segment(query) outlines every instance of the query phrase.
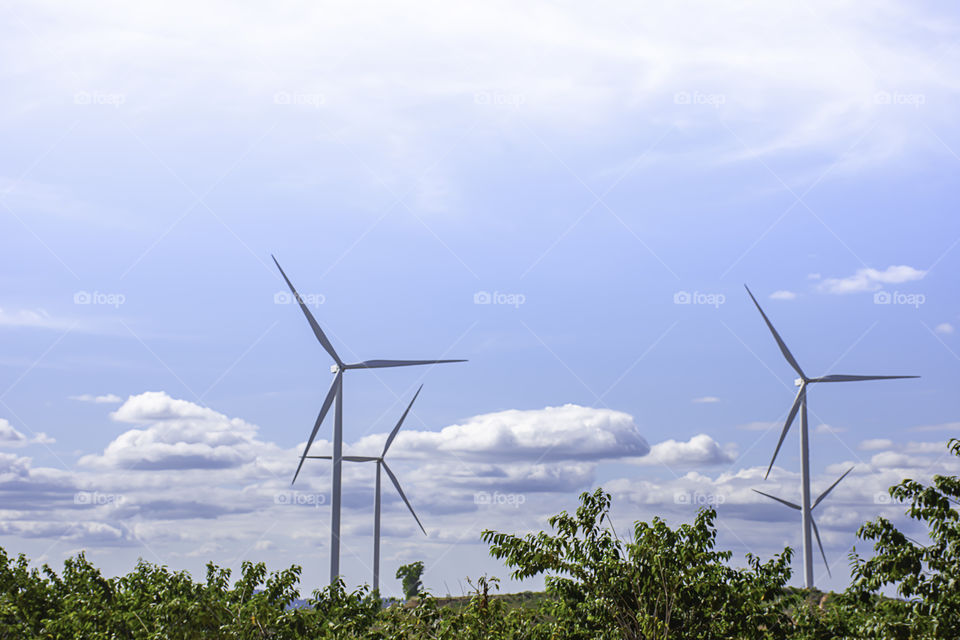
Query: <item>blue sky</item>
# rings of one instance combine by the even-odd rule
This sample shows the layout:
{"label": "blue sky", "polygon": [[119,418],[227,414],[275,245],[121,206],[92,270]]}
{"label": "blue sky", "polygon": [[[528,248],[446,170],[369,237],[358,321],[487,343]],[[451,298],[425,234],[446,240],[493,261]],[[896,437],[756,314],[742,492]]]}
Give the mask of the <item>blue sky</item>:
{"label": "blue sky", "polygon": [[[9,497],[0,544],[56,564],[80,548],[111,572],[124,572],[138,556],[195,571],[208,559],[236,566],[244,558],[303,563],[309,587],[325,580],[328,510],[279,503],[330,379],[328,359],[293,306],[269,257],[275,253],[342,354],[351,358],[469,358],[469,364],[350,375],[346,388],[346,441],[360,453],[377,447],[420,382],[425,389],[396,447],[396,468],[431,535],[425,539],[392,496],[385,514],[384,570],[418,558],[427,561],[426,584],[442,594],[468,575],[507,573],[478,542],[480,529],[534,530],[593,486],[612,489],[617,520],[690,519],[695,508],[676,496],[719,502],[721,544],[766,556],[800,540],[797,519],[748,491],[762,485],[787,497],[798,492],[796,432],[792,432],[770,481],[761,480],[793,393],[793,377],[741,285],[748,282],[802,365],[811,373],[920,374],[921,380],[814,388],[811,394],[815,487],[825,488],[850,462],[858,465],[819,515],[835,577],[818,576],[818,585],[842,587],[857,525],[881,513],[898,514],[875,496],[900,478],[956,470],[942,444],[956,433],[960,314],[955,295],[958,264],[957,18],[934,4],[814,3],[806,7],[679,5],[460,5],[424,3],[404,8],[289,3],[270,10],[175,3],[144,11],[107,2],[81,7],[22,2],[3,9],[0,67],[5,99],[0,107],[0,234],[4,267],[0,273],[0,420],[5,436],[3,490]],[[354,585],[369,578],[371,473],[349,471],[345,574]],[[329,472],[318,465],[303,482],[307,495],[326,496]],[[482,492],[513,497],[511,505],[477,505]]]}

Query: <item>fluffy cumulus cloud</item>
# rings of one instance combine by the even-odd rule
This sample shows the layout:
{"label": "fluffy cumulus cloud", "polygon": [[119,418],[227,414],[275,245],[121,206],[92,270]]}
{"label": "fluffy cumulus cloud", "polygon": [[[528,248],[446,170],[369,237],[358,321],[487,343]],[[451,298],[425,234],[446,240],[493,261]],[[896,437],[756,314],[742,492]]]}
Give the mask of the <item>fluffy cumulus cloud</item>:
{"label": "fluffy cumulus cloud", "polygon": [[30,444],[51,444],[56,441],[43,432],[36,434],[33,438],[29,438],[12,426],[6,419],[0,418],[0,447],[21,447]]}
{"label": "fluffy cumulus cloud", "polygon": [[[531,462],[569,460],[595,460],[646,455],[651,450],[629,414],[607,409],[596,409],[570,404],[564,406],[533,410],[510,410],[480,415],[458,424],[445,427],[438,432],[418,431],[401,431],[391,449],[391,456],[433,457],[439,454],[473,460],[481,459],[522,460]],[[372,436],[357,443],[357,451],[370,451],[382,446],[383,436]]]}
{"label": "fluffy cumulus cloud", "polygon": [[664,465],[669,467],[682,466],[709,466],[732,463],[735,459],[735,451],[720,446],[713,438],[706,434],[699,434],[684,442],[671,439],[653,445],[648,455],[637,459],[638,464],[649,465]]}
{"label": "fluffy cumulus cloud", "polygon": [[27,442],[27,438],[13,427],[6,419],[0,419],[0,446],[10,447],[13,446],[24,446]]}
{"label": "fluffy cumulus cloud", "polygon": [[95,468],[173,470],[231,468],[253,462],[263,450],[263,444],[255,439],[257,427],[236,418],[231,418],[212,410],[184,400],[173,399],[163,392],[146,392],[127,399],[111,416],[117,422],[137,424],[142,426],[124,432],[108,445],[102,454],[89,455],[81,458],[80,465]]}
{"label": "fluffy cumulus cloud", "polygon": [[824,279],[817,287],[819,291],[831,294],[845,294],[880,290],[884,285],[899,284],[920,280],[925,276],[927,272],[905,265],[892,265],[881,271],[873,268],[863,268],[858,270],[851,276],[840,278],[833,277]]}

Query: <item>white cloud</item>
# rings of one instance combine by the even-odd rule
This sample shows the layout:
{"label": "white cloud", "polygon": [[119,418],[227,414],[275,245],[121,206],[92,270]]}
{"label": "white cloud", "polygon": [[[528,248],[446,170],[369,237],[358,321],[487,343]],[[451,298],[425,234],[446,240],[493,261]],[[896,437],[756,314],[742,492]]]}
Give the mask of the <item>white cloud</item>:
{"label": "white cloud", "polygon": [[6,419],[0,418],[0,447],[21,447],[30,444],[51,444],[56,441],[43,432],[38,433],[32,438],[28,438],[12,426]]}
{"label": "white cloud", "polygon": [[839,427],[830,425],[825,423],[821,423],[816,427],[815,432],[819,434],[831,434],[829,433],[837,434],[846,432],[848,429],[845,427]]}
{"label": "white cloud", "polygon": [[668,466],[705,466],[732,463],[735,458],[730,451],[725,450],[707,434],[698,434],[685,443],[671,439],[653,445],[648,455],[636,460],[637,464],[650,465],[662,464]]}
{"label": "white cloud", "polygon": [[910,431],[950,431],[957,432],[960,438],[960,422],[948,422],[944,423],[931,425],[924,425],[911,427]]}
{"label": "white cloud", "polygon": [[43,309],[16,309],[0,308],[0,328],[21,329],[37,329],[98,335],[129,335],[119,323],[120,318],[115,315],[75,316],[60,314],[52,314]]}
{"label": "white cloud", "polygon": [[[438,432],[418,431],[401,431],[390,449],[391,456],[432,457],[439,453],[464,458],[498,459],[502,460],[521,459],[529,461],[592,460],[645,455],[650,449],[629,414],[607,409],[596,409],[570,404],[564,406],[533,410],[510,410],[476,416],[460,424],[445,427]],[[358,451],[374,451],[382,447],[384,435],[364,437],[354,448]]]}
{"label": "white cloud", "polygon": [[935,332],[945,335],[954,334],[955,328],[949,323],[943,323],[936,325]]}
{"label": "white cloud", "polygon": [[797,297],[797,293],[787,290],[778,290],[770,294],[770,298],[776,300],[792,300]]}
{"label": "white cloud", "polygon": [[891,448],[893,445],[893,441],[885,438],[879,438],[875,439],[867,439],[861,442],[858,449],[865,451],[873,451]]}
{"label": "white cloud", "polygon": [[701,397],[695,398],[691,401],[694,403],[701,404],[709,404],[716,403],[720,402],[720,398],[715,396],[703,396]]}
{"label": "white cloud", "polygon": [[27,443],[27,438],[13,427],[6,419],[0,419],[0,446],[21,446]]}
{"label": "white cloud", "polygon": [[98,404],[114,404],[122,402],[123,398],[114,394],[97,395],[87,394],[81,394],[79,395],[69,396],[69,399],[84,402]]}
{"label": "white cloud", "polygon": [[844,294],[878,290],[885,284],[899,284],[922,279],[927,272],[905,265],[893,265],[882,271],[870,268],[858,269],[854,275],[843,278],[828,278],[822,281],[818,286],[819,291],[832,294]]}
{"label": "white cloud", "polygon": [[820,273],[811,273],[806,276],[810,280],[818,280],[822,277]]}
{"label": "white cloud", "polygon": [[146,425],[141,429],[131,429],[123,433],[107,446],[102,455],[86,455],[78,461],[83,466],[102,468],[173,470],[230,468],[252,463],[267,450],[265,444],[256,440],[257,427],[236,418],[231,418],[209,409],[184,400],[174,399],[162,392],[146,392],[128,398],[110,417],[118,422]]}
{"label": "white cloud", "polygon": [[42,309],[33,310],[27,309],[11,310],[0,308],[0,327],[23,328],[37,328],[59,330],[63,331],[77,327],[77,321],[71,319],[54,317],[46,311]]}
{"label": "white cloud", "polygon": [[[878,92],[922,94],[925,119],[949,118],[948,106],[956,85],[956,54],[946,47],[956,36],[955,26],[919,7],[896,1],[880,5],[865,21],[858,5],[816,0],[799,8],[778,3],[699,6],[700,20],[691,21],[685,8],[672,5],[604,3],[601,11],[578,5],[559,6],[542,0],[519,7],[501,0],[464,7],[426,1],[394,6],[364,1],[330,7],[294,2],[284,11],[236,11],[225,1],[203,6],[174,1],[148,13],[111,2],[93,2],[82,11],[31,5],[17,16],[31,31],[8,27],[2,36],[31,70],[30,82],[51,88],[51,96],[70,96],[78,92],[117,93],[148,122],[186,113],[221,112],[221,96],[230,95],[240,118],[220,118],[213,127],[248,126],[251,111],[285,115],[293,127],[322,110],[325,119],[339,124],[349,143],[383,137],[381,155],[395,167],[433,130],[456,127],[486,114],[522,111],[525,118],[566,132],[596,123],[609,123],[609,132],[622,131],[622,122],[642,120],[663,131],[670,124],[692,134],[713,131],[718,110],[734,132],[740,124],[751,126],[750,149],[743,151],[739,142],[723,155],[745,157],[801,149],[828,149],[881,159],[914,142],[915,109],[876,100]],[[85,60],[82,82],[62,68],[62,59]],[[419,197],[446,199],[447,188],[430,184]],[[42,112],[55,99],[36,96],[26,108]],[[871,73],[863,73],[863,51],[869,51]],[[224,33],[223,15],[231,15],[229,34]],[[170,56],[169,42],[177,42],[179,55]],[[423,59],[444,60],[444,64],[423,66]],[[25,81],[13,95],[33,87]],[[879,118],[885,123],[865,137]],[[548,58],[531,54],[550,50]]]}

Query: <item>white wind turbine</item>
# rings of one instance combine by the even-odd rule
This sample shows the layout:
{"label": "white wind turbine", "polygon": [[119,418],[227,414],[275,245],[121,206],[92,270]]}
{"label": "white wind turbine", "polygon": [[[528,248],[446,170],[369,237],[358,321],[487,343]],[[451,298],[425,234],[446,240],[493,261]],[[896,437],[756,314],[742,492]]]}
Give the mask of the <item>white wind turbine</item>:
{"label": "white wind turbine", "polygon": [[330,371],[336,376],[326,396],[294,475],[292,483],[296,480],[304,461],[324,419],[335,399],[336,403],[334,415],[334,434],[332,460],[331,538],[330,581],[331,585],[339,578],[341,504],[343,403],[342,401],[343,379],[345,371],[355,369],[369,369],[462,362],[467,360],[370,360],[349,364],[343,362],[274,256],[271,256],[311,327],[315,336],[326,351],[335,362]]}
{"label": "white wind turbine", "polygon": [[[828,575],[832,577],[830,566],[825,554],[819,532],[815,521],[812,515],[812,511],[822,502],[833,489],[844,478],[855,468],[851,467],[827,489],[818,497],[810,507],[810,512],[809,521],[816,539],[822,557],[825,564]],[[794,503],[755,489],[753,491],[779,502],[793,509],[803,512],[802,507]],[[812,584],[806,584],[807,588],[811,588]]]}
{"label": "white wind turbine", "polygon": [[[421,385],[387,439],[381,454],[377,457],[367,456],[343,456],[343,460],[354,462],[376,462],[375,500],[374,505],[374,545],[373,568],[373,591],[379,591],[380,547],[381,515],[381,468],[387,473],[398,493],[415,519],[418,525],[425,535],[428,535],[403,491],[397,478],[385,461],[385,456],[408,414],[422,387]],[[331,459],[331,456],[306,456],[312,459]]]}
{"label": "white wind turbine", "polygon": [[[845,473],[811,505],[810,492],[809,447],[807,409],[807,385],[814,383],[829,382],[842,382],[916,378],[920,376],[883,376],[841,375],[835,374],[812,378],[806,376],[750,290],[745,284],[746,289],[773,336],[786,360],[800,377],[795,380],[795,384],[799,389],[783,428],[776,448],[765,476],[767,478],[796,414],[800,414],[801,493],[801,505],[796,505],[767,494],[762,494],[801,511],[804,570],[804,583],[806,588],[813,588],[813,555],[811,534],[815,527],[812,516],[812,509],[822,501],[826,496],[850,471]],[[819,543],[819,532],[817,538]]]}

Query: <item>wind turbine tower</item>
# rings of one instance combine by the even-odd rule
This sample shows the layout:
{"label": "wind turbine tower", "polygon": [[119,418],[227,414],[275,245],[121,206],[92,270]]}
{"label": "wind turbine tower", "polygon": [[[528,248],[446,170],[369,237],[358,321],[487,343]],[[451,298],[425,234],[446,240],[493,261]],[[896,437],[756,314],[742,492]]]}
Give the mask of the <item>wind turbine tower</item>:
{"label": "wind turbine tower", "polygon": [[368,360],[357,363],[345,363],[336,352],[329,340],[281,267],[275,257],[271,256],[312,329],[315,336],[335,364],[331,366],[334,379],[322,405],[291,483],[295,482],[322,423],[331,406],[335,400],[332,464],[331,532],[330,555],[330,583],[333,584],[339,578],[341,502],[343,419],[343,378],[346,371],[358,369],[371,369],[462,362],[467,360]]}
{"label": "wind turbine tower", "polygon": [[[785,359],[800,377],[795,380],[798,391],[783,428],[780,437],[764,478],[768,477],[789,429],[798,413],[800,417],[801,494],[801,505],[796,505],[767,494],[763,494],[801,512],[804,571],[804,583],[806,588],[813,588],[813,554],[811,534],[815,528],[812,516],[812,509],[850,472],[849,470],[816,500],[816,504],[811,504],[809,438],[808,431],[807,386],[816,383],[861,381],[918,378],[920,376],[888,376],[844,375],[834,374],[811,378],[806,375],[778,333],[750,290],[745,284],[748,293],[764,320]],[[819,534],[817,530],[816,535],[819,543]]]}
{"label": "wind turbine tower", "polygon": [[[376,462],[376,474],[374,512],[374,545],[373,568],[373,591],[379,592],[381,519],[381,469],[385,471],[423,533],[428,535],[404,493],[396,476],[387,464],[384,458],[421,390],[422,384],[387,439],[381,454],[377,457],[367,456],[344,456],[342,460],[354,462]],[[306,456],[312,459],[331,459],[331,456]]]}

